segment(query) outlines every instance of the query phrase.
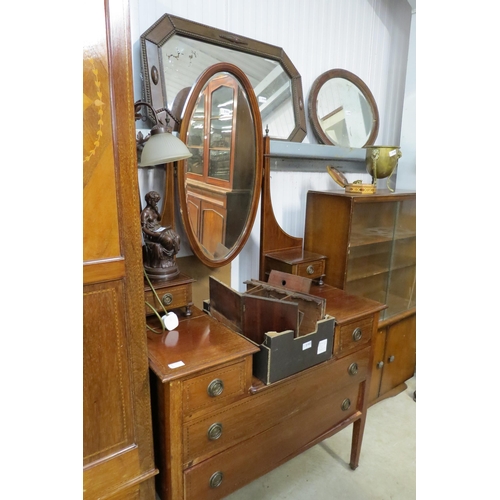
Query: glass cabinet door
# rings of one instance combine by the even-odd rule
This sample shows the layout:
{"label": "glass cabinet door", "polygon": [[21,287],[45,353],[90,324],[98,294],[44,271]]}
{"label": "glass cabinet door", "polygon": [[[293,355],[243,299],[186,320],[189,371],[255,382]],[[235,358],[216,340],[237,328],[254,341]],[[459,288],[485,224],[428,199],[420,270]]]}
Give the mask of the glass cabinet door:
{"label": "glass cabinet door", "polygon": [[205,95],[201,94],[196,104],[195,110],[190,119],[189,130],[187,136],[187,146],[192,154],[192,157],[187,159],[187,172],[193,174],[204,175],[204,148],[205,126]]}
{"label": "glass cabinet door", "polygon": [[233,128],[234,89],[226,86],[220,86],[211,93],[211,107],[209,129],[209,153],[208,176],[215,179],[230,181],[231,148]]}
{"label": "glass cabinet door", "polygon": [[238,107],[237,81],[234,77],[227,75],[222,75],[210,81],[200,94],[190,119],[187,137],[187,145],[193,156],[187,160],[187,177],[207,184],[230,190],[233,182],[234,158],[233,149],[236,114]]}
{"label": "glass cabinet door", "polygon": [[396,204],[397,213],[394,234],[394,242],[392,254],[388,289],[386,303],[388,307],[386,311],[386,318],[411,308],[416,307],[416,203],[415,199],[411,199],[400,202]]}
{"label": "glass cabinet door", "polygon": [[382,320],[416,306],[415,289],[416,259],[415,245],[416,241],[416,203],[414,199],[393,202],[354,203],[349,248],[348,253],[345,290],[351,293],[369,298],[387,304],[387,309],[380,314]]}

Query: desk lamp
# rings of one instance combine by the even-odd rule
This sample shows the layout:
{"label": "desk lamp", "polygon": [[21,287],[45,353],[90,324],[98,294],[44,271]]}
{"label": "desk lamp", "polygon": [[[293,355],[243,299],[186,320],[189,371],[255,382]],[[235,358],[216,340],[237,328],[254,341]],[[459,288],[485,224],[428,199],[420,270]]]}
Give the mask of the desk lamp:
{"label": "desk lamp", "polygon": [[[165,227],[161,226],[161,216],[158,210],[157,204],[161,197],[156,191],[150,191],[145,196],[147,206],[141,211],[141,223],[143,238],[143,263],[147,278],[154,280],[166,280],[174,278],[179,274],[175,257],[180,248],[180,238],[171,225]],[[137,147],[140,154],[139,167],[148,167],[168,164],[191,157],[191,152],[181,140],[169,133],[166,126],[158,120],[157,112],[164,110],[172,116],[166,108],[156,111],[149,103],[139,100],[135,104],[135,119],[146,119],[139,111],[142,106],[146,106],[150,109],[155,120],[155,124],[151,130],[150,134],[144,138],[140,131],[137,138]],[[170,189],[169,193],[171,200],[166,200],[173,204],[173,189]]]}

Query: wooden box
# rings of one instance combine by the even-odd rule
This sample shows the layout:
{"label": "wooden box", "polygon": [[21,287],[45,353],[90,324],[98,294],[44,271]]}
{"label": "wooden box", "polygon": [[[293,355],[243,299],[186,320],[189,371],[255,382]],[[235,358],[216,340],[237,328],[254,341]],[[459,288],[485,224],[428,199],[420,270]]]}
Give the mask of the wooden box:
{"label": "wooden box", "polygon": [[325,315],[325,301],[321,298],[288,290],[261,282],[252,282],[246,293],[239,293],[211,276],[209,290],[210,288],[209,313],[216,319],[260,347],[260,351],[253,355],[253,374],[266,384],[270,384],[317,364],[332,358],[335,320],[332,316]]}

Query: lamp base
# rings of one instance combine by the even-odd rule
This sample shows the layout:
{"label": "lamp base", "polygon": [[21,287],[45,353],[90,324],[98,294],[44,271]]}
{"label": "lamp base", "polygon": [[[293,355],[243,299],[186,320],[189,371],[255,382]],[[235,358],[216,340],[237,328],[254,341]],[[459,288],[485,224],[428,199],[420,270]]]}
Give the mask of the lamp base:
{"label": "lamp base", "polygon": [[175,262],[170,266],[165,268],[157,267],[154,268],[144,265],[144,268],[151,280],[169,280],[177,277],[180,273],[180,272]]}

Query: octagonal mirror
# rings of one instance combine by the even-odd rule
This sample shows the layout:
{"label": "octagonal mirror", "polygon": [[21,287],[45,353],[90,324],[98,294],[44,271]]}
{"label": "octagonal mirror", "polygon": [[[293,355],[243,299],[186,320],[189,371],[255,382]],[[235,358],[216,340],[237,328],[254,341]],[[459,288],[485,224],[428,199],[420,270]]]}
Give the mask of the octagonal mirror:
{"label": "octagonal mirror", "polygon": [[142,68],[144,87],[144,99],[156,109],[167,107],[173,112],[182,109],[188,92],[202,71],[220,62],[227,62],[236,66],[243,71],[249,80],[256,96],[263,127],[269,129],[269,136],[273,139],[301,142],[306,134],[306,123],[300,75],[282,48],[237,35],[208,26],[171,15],[165,14],[141,36]]}
{"label": "octagonal mirror", "polygon": [[178,164],[178,185],[182,219],[192,250],[206,266],[215,267],[227,264],[236,257],[249,237],[258,207],[262,175],[262,126],[257,99],[250,82],[241,69],[229,63],[219,63],[206,69],[192,87],[182,114],[180,137],[192,153],[192,157]]}

